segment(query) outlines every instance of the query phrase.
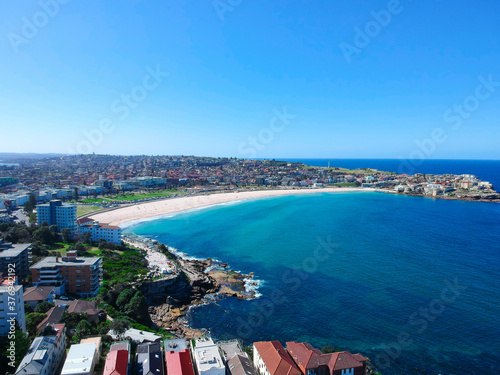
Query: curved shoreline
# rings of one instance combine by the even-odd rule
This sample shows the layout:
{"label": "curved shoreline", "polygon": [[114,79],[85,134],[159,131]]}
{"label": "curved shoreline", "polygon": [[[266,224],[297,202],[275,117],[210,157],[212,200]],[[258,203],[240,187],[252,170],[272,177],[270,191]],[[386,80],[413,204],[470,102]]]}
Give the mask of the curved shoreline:
{"label": "curved shoreline", "polygon": [[320,188],[316,189],[308,189],[266,190],[224,193],[220,193],[182,197],[138,204],[112,210],[87,216],[90,218],[110,225],[121,226],[127,223],[147,219],[155,219],[165,215],[214,206],[220,204],[238,201],[257,199],[289,195],[320,193],[364,192],[373,192],[377,189],[363,188]]}

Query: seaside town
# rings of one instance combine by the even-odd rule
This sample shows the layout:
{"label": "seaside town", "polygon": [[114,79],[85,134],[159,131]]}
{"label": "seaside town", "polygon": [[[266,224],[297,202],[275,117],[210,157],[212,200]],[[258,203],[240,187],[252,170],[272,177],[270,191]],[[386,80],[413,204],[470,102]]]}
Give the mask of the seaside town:
{"label": "seaside town", "polygon": [[178,249],[151,239],[124,232],[115,223],[96,220],[97,215],[157,201],[178,201],[186,197],[213,195],[219,193],[288,189],[296,191],[347,188],[450,199],[498,201],[500,197],[491,184],[471,175],[405,175],[369,169],[348,170],[337,167],[315,167],[273,160],[250,160],[185,156],[134,156],[78,155],[41,158],[14,158],[2,161],[0,168],[0,342],[2,353],[0,372],[8,374],[115,374],[237,374],[246,375],[303,374],[358,375],[376,373],[368,358],[329,346],[315,349],[310,343],[287,342],[285,347],[278,341],[248,343],[238,340],[218,341],[205,330],[192,329],[185,318],[189,308],[219,298],[254,299],[259,283],[257,275],[235,272],[229,264],[210,259],[194,260]]}

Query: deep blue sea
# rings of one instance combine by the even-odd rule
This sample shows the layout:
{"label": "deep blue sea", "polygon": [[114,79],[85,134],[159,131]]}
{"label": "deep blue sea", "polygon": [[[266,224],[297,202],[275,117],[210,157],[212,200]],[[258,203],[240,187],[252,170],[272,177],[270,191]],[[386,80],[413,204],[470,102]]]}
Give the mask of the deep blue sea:
{"label": "deep blue sea", "polygon": [[[386,375],[407,374],[496,374],[500,369],[500,204],[454,201],[366,192],[288,196],[241,202],[217,206],[136,225],[126,230],[156,238],[193,256],[218,258],[245,273],[254,272],[257,279],[263,282],[259,289],[261,297],[251,301],[229,298],[190,310],[189,320],[194,328],[208,328],[216,339],[242,338],[245,343],[262,340],[307,341],[318,347],[329,345],[369,356],[381,373]],[[458,172],[449,168],[438,172],[471,173],[492,181],[496,174],[484,168],[484,177],[479,166],[475,170]],[[347,167],[369,167],[392,170],[374,161],[368,165],[338,164]]]}

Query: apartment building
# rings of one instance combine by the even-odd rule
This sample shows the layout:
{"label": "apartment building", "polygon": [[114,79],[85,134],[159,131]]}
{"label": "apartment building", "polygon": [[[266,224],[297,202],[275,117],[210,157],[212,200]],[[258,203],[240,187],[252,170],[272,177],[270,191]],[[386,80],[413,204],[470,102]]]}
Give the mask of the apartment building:
{"label": "apartment building", "polygon": [[117,226],[113,226],[105,223],[99,223],[98,221],[94,221],[90,219],[82,219],[78,221],[78,230],[80,234],[87,232],[91,234],[90,241],[98,242],[101,238],[109,242],[117,244],[121,244],[121,236],[122,232],[121,228]]}
{"label": "apartment building", "polygon": [[0,272],[5,277],[10,276],[14,276],[21,280],[23,280],[29,273],[29,252],[31,243],[23,244],[14,244],[5,242],[0,238]]}
{"label": "apartment building", "polygon": [[62,231],[62,229],[70,229],[70,235],[73,239],[77,231],[77,207],[73,204],[64,203],[59,200],[53,200],[48,203],[37,205],[35,210],[37,218],[37,224],[40,225],[45,222],[49,225],[56,225],[58,231]]}
{"label": "apartment building", "polygon": [[26,333],[25,315],[23,293],[23,287],[20,285],[6,285],[2,284],[0,287],[0,337],[4,337],[7,336],[11,328],[11,319],[15,317],[15,321],[22,331]]}
{"label": "apartment building", "polygon": [[54,324],[52,327],[52,335],[35,337],[27,353],[19,365],[15,374],[18,375],[52,375],[57,373],[57,370],[65,353],[67,343],[64,324]]}
{"label": "apartment building", "polygon": [[70,293],[78,295],[84,298],[90,298],[96,295],[102,283],[102,258],[96,257],[77,257],[75,252],[68,252],[66,257],[47,257],[31,267],[32,282],[41,285],[59,286],[59,290],[63,284],[66,293]]}

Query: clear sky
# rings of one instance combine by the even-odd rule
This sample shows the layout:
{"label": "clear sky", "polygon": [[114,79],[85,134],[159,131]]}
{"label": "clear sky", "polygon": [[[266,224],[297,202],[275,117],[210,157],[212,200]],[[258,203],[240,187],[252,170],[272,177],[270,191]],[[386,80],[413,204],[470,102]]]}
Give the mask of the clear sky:
{"label": "clear sky", "polygon": [[404,158],[421,153],[430,158],[500,159],[500,2],[496,0],[412,0],[331,1],[184,0],[112,1],[43,0],[39,1],[3,1],[0,16],[0,152],[91,152],[113,154],[171,154],[252,157]]}

